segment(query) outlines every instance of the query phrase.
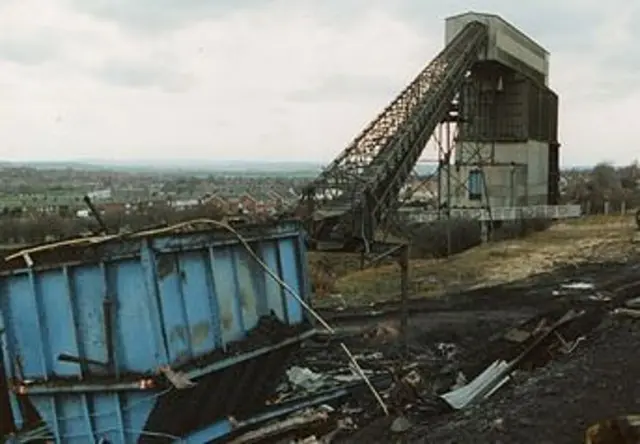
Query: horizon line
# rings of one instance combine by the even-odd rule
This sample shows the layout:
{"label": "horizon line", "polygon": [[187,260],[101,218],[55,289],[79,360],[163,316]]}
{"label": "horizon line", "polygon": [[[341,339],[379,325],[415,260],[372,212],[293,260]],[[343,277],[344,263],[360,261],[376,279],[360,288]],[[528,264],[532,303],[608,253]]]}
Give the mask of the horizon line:
{"label": "horizon line", "polygon": [[[287,164],[326,165],[334,160],[332,159],[327,161],[314,159],[306,160],[291,160],[287,159],[277,160],[268,159],[262,160],[229,159],[217,160],[211,160],[199,158],[186,158],[146,159],[142,158],[121,160],[112,160],[97,158],[46,159],[4,159],[0,158],[0,164],[76,164],[107,165],[123,165],[140,164],[152,166],[158,164],[204,164],[256,164],[260,165],[275,164]],[[594,163],[582,164],[566,164],[566,166],[575,167],[588,167],[603,163],[615,165],[630,165],[638,160],[635,160],[628,163],[620,163],[603,160]],[[437,162],[418,162],[415,166],[424,166],[437,165]]]}

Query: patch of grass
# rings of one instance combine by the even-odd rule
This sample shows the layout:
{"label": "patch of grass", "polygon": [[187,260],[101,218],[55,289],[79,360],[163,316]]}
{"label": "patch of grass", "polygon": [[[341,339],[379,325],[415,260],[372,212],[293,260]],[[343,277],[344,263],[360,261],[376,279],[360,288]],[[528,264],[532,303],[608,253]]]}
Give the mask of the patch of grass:
{"label": "patch of grass", "polygon": [[[545,231],[532,233],[527,237],[484,244],[445,259],[413,259],[410,266],[410,289],[413,297],[426,297],[472,287],[486,286],[515,281],[571,264],[577,265],[588,261],[625,259],[635,252],[635,247],[630,241],[635,226],[631,218],[609,217],[583,218],[576,222],[558,222]],[[351,269],[348,261],[341,263],[342,272],[336,276],[334,292],[341,294],[342,298],[319,298],[315,301],[320,305],[332,305],[336,303],[355,305],[397,298],[400,290],[400,270],[396,264],[388,264],[375,268],[359,270],[359,256],[357,265]]]}
{"label": "patch of grass", "polygon": [[563,222],[569,225],[597,225],[620,224],[625,224],[629,222],[633,222],[635,219],[635,210],[630,210],[626,215],[614,214],[610,214],[606,215],[602,214],[596,215],[586,216],[576,219],[570,219]]}

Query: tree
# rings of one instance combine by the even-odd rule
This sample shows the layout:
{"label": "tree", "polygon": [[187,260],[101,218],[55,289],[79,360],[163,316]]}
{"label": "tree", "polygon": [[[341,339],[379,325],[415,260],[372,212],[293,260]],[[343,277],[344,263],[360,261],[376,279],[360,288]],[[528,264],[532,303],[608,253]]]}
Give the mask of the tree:
{"label": "tree", "polygon": [[625,197],[622,191],[622,187],[618,171],[610,163],[598,163],[591,172],[588,186],[589,192],[589,199],[590,207],[592,212],[604,212],[605,202],[608,202],[612,208],[620,208],[621,204]]}
{"label": "tree", "polygon": [[637,161],[630,165],[618,168],[608,163],[601,163],[597,165],[590,171],[579,170],[575,169],[563,172],[563,177],[565,181],[562,198],[563,202],[581,204],[584,208],[592,213],[600,213],[604,211],[605,202],[609,202],[611,211],[619,211],[624,203],[627,208],[636,208],[640,206],[640,168]]}
{"label": "tree", "polygon": [[637,160],[630,165],[620,168],[619,173],[621,184],[622,187],[628,190],[635,191],[638,187],[638,181],[640,181],[640,167]]}

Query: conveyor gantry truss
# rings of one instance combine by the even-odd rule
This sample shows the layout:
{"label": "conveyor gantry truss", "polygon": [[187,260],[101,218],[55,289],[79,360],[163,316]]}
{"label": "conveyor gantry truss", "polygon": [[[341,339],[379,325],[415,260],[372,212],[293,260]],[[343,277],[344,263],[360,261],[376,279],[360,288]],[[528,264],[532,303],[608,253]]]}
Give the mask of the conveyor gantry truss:
{"label": "conveyor gantry truss", "polygon": [[365,248],[370,244],[377,228],[385,219],[396,204],[400,190],[409,177],[428,141],[438,125],[447,117],[456,96],[469,74],[470,69],[486,46],[488,34],[485,24],[473,22],[467,25],[419,74],[380,115],[369,124],[334,161],[330,164],[308,188],[302,200],[300,209],[307,219],[310,237],[316,242],[337,242],[341,249],[364,244]]}

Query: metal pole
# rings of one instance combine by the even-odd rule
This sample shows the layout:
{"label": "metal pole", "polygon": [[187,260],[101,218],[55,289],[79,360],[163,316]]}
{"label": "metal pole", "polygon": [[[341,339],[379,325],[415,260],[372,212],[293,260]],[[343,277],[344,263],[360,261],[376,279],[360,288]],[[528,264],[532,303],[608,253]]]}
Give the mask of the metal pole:
{"label": "metal pole", "polygon": [[450,124],[451,123],[447,122],[446,127],[446,137],[447,143],[446,152],[449,153],[446,157],[447,165],[446,164],[447,178],[447,196],[446,211],[447,219],[446,223],[447,237],[447,257],[451,256],[452,247],[451,234],[451,205],[452,201],[451,196],[451,154],[453,148],[451,138]]}
{"label": "metal pole", "polygon": [[409,288],[409,271],[410,249],[409,244],[405,244],[400,253],[399,262],[401,274],[400,284],[401,282],[401,311],[400,309],[401,317],[400,322],[401,338],[403,350],[403,354],[406,358],[408,350],[408,317],[409,315],[408,310]]}
{"label": "metal pole", "polygon": [[107,226],[102,218],[100,213],[94,205],[89,195],[86,195],[82,198],[93,216],[96,220],[101,230],[99,234],[107,234],[108,230]]}
{"label": "metal pole", "polygon": [[438,200],[437,204],[438,212],[438,220],[442,220],[443,198],[443,191],[444,187],[443,180],[444,157],[445,159],[444,151],[443,130],[443,125],[447,123],[441,123],[438,127],[437,138],[438,160]]}

